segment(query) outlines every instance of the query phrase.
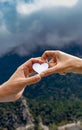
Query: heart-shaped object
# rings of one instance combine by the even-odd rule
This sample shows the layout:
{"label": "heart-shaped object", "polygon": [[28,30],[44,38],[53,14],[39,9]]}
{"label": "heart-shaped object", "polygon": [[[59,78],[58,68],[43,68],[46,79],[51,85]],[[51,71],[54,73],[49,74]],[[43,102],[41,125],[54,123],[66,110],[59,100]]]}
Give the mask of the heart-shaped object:
{"label": "heart-shaped object", "polygon": [[32,67],[33,67],[33,70],[40,74],[42,72],[48,69],[48,64],[46,63],[41,64],[37,63],[34,63]]}

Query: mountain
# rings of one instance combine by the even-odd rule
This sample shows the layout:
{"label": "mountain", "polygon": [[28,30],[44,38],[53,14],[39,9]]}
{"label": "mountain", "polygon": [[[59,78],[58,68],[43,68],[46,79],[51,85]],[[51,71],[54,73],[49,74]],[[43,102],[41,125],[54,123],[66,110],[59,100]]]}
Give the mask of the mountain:
{"label": "mountain", "polygon": [[20,128],[22,127],[29,126],[33,126],[33,121],[34,121],[32,116],[29,111],[28,104],[26,103],[26,99],[23,97],[21,97],[18,101],[11,103],[0,103],[0,130],[5,130],[3,129],[10,130],[15,130],[20,127]]}
{"label": "mountain", "polygon": [[[78,120],[82,119],[82,76],[73,74],[70,73],[65,76],[61,76],[57,74],[54,74],[45,78],[44,78],[38,83],[34,85],[31,85],[25,89],[24,95],[26,100],[27,103],[28,101],[28,106],[33,117],[36,122],[42,120],[44,124],[45,124],[52,128],[53,127],[57,127],[54,125],[59,125],[59,123],[64,122],[64,123],[76,120]],[[22,56],[24,55],[19,55],[17,54],[19,49],[15,48],[14,47],[12,51],[0,58],[0,83],[2,83],[6,81],[14,72],[18,66],[25,62],[27,60],[32,57],[36,57],[41,56],[44,51],[47,50],[54,50],[58,49],[62,51],[66,52],[73,55],[81,57],[82,55],[82,45],[73,43],[70,43],[72,44],[62,47],[63,48],[51,47],[47,46],[46,48],[44,45],[43,49],[38,46],[36,50],[33,50],[35,51],[31,53],[31,51],[28,55]],[[22,113],[20,105],[22,103],[22,99],[20,104],[19,101],[18,101],[14,103],[9,103],[9,106],[6,102],[6,104],[2,103],[0,107],[0,111],[1,115],[0,114],[2,124],[0,126],[9,126],[8,130],[12,130],[15,129],[15,127],[13,126],[23,125],[27,122],[28,119],[26,118],[23,120],[20,113]],[[12,117],[12,120],[9,120],[7,123],[8,118],[11,119],[11,117],[8,117],[8,116],[7,112],[6,114],[7,108],[8,110],[9,116],[13,116]],[[13,121],[14,117],[13,117],[15,115],[18,114],[18,115],[16,118],[17,120]],[[5,118],[7,119],[3,121],[3,117],[7,117]],[[15,111],[15,109],[17,109],[15,114],[13,115],[13,114]],[[18,124],[14,125],[14,123],[13,122],[15,122]],[[2,118],[2,113],[4,113],[4,114]],[[11,129],[11,125],[12,124],[12,127],[13,129]],[[21,49],[22,51],[22,47],[21,45]],[[23,50],[24,52],[24,48],[23,46]],[[11,123],[10,125],[10,121],[13,123]],[[17,108],[20,107],[20,109]],[[53,130],[55,128],[51,129]],[[11,112],[12,109],[12,114]]]}

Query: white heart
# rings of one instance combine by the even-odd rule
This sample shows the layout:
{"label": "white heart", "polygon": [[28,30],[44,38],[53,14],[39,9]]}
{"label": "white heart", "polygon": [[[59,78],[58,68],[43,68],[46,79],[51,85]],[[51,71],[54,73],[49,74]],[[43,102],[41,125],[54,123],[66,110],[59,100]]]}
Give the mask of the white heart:
{"label": "white heart", "polygon": [[48,69],[48,64],[46,63],[40,64],[38,63],[34,63],[32,67],[34,71],[35,71],[40,74],[42,72]]}

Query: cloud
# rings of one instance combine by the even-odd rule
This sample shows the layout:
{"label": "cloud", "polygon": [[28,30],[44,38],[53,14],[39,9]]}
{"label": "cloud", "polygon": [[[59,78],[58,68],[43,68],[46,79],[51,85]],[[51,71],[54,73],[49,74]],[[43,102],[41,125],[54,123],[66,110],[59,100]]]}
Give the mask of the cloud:
{"label": "cloud", "polygon": [[34,0],[33,2],[29,2],[29,3],[22,2],[18,3],[16,9],[17,7],[17,12],[24,15],[28,15],[39,10],[43,8],[52,7],[58,6],[56,7],[60,6],[71,7],[75,5],[78,1],[79,0]]}
{"label": "cloud", "polygon": [[14,0],[0,0],[1,3],[6,2],[10,2]]}
{"label": "cloud", "polygon": [[7,35],[11,33],[9,32],[4,24],[3,23],[0,27],[0,36],[1,38],[3,34],[4,37],[5,33]]}
{"label": "cloud", "polygon": [[[43,48],[48,46],[52,47],[57,46],[60,48],[64,46],[73,42],[77,43],[82,44],[82,35],[81,37],[82,31],[82,1],[79,0],[78,2],[75,0],[74,1],[70,0],[68,1],[72,1],[72,2],[71,6],[66,6],[64,2],[63,6],[57,5],[57,3],[52,5],[49,0],[47,2],[42,0],[34,1],[33,2],[29,0],[29,2],[26,0],[12,0],[12,3],[6,0],[6,4],[4,1],[0,3],[0,56],[2,56],[10,51],[14,50],[14,51],[20,55],[27,55],[33,51],[38,47]],[[24,3],[26,7],[26,14],[24,9],[22,11],[20,7],[19,10],[21,10],[21,13],[17,10],[18,5],[21,5],[21,7]],[[33,8],[33,5],[37,5],[34,3],[37,3],[38,7],[36,11],[34,6]],[[27,6],[28,4],[32,6],[27,12]],[[58,0],[54,0],[54,1],[58,2]],[[27,14],[28,11],[29,12],[29,11],[31,12]],[[67,0],[63,1],[65,2]]]}

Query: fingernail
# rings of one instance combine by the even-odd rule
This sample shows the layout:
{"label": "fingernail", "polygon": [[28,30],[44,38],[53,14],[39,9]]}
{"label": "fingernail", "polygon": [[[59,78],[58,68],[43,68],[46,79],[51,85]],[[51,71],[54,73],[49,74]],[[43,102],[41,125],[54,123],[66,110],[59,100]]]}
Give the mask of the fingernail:
{"label": "fingernail", "polygon": [[39,74],[36,75],[38,79],[40,76]]}
{"label": "fingernail", "polygon": [[43,72],[39,74],[42,76],[40,77],[44,77],[45,73]]}
{"label": "fingernail", "polygon": [[41,78],[42,77],[38,74],[36,78],[36,80],[40,80]]}

